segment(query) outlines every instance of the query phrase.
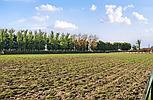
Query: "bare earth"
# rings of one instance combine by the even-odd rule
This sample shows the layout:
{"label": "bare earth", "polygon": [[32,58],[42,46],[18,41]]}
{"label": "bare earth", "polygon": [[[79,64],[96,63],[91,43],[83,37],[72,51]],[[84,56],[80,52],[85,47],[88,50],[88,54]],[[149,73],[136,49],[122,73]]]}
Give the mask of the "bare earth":
{"label": "bare earth", "polygon": [[20,100],[24,99],[39,100],[82,100],[139,100],[143,99],[148,77],[153,66],[153,54],[136,54],[114,53],[109,54],[68,54],[58,55],[54,54],[54,55],[50,54],[46,55],[0,55],[0,99],[7,100],[16,99]]}

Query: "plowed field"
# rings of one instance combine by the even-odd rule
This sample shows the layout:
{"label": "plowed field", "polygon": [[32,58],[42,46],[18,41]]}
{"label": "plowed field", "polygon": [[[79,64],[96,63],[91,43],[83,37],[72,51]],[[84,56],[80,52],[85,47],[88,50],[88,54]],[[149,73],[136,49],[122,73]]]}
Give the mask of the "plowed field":
{"label": "plowed field", "polygon": [[60,55],[56,54],[54,55],[0,55],[0,99],[7,100],[16,99],[21,100],[26,99],[37,100],[43,100],[47,99],[52,100],[139,100],[143,99],[145,89],[150,72],[153,67],[153,54],[137,54],[115,53],[111,53],[109,54],[64,54]]}

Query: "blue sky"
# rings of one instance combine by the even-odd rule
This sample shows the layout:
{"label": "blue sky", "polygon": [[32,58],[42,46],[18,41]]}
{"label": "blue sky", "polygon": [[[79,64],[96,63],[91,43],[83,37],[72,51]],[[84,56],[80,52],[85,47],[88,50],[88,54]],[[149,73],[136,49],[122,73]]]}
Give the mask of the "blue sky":
{"label": "blue sky", "polygon": [[53,30],[57,32],[66,32],[73,33],[79,34],[77,33],[88,34],[96,34],[98,38],[104,41],[117,42],[129,42],[133,44],[135,43],[137,39],[142,39],[142,47],[148,47],[149,44],[153,46],[153,12],[152,14],[153,6],[153,0],[0,0],[0,28],[13,28],[17,30],[22,29],[27,29],[34,30],[41,29],[45,31],[49,31]]}

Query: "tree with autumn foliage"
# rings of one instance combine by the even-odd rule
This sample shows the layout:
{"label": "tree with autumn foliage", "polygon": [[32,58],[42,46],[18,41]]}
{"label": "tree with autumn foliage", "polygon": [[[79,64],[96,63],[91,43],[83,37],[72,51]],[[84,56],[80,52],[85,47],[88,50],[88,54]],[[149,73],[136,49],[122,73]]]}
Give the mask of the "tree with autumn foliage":
{"label": "tree with autumn foliage", "polygon": [[86,52],[91,51],[93,52],[97,50],[101,51],[112,50],[117,50],[119,49],[124,50],[128,50],[131,48],[131,44],[129,43],[119,43],[117,42],[113,43],[100,41],[96,36],[97,35],[92,35],[88,36],[87,34],[81,34],[75,35],[77,34],[72,35],[68,33],[66,34],[62,33],[62,34],[51,31],[51,33],[42,32],[41,30],[36,31],[22,30],[16,31],[13,29],[0,29],[0,51],[6,50],[9,51],[17,50],[18,51],[43,51],[47,49],[49,51],[57,51],[55,52],[62,51],[73,51]]}

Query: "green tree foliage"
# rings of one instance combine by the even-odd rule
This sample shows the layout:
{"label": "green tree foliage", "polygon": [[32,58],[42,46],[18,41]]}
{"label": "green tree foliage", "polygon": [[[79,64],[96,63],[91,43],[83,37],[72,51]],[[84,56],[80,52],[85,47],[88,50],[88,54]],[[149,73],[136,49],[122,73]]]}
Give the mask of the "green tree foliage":
{"label": "green tree foliage", "polygon": [[121,50],[130,50],[131,48],[131,44],[129,43],[125,43],[125,42],[121,44]]}
{"label": "green tree foliage", "polygon": [[18,50],[22,50],[23,48],[23,36],[22,31],[18,31],[17,34],[17,38]]}
{"label": "green tree foliage", "polygon": [[60,48],[60,44],[59,35],[61,34],[57,33],[55,34],[54,45],[54,50],[59,50]]}
{"label": "green tree foliage", "polygon": [[33,50],[34,49],[33,46],[33,41],[34,35],[33,37],[32,31],[29,31],[27,38],[27,49],[29,50]]}
{"label": "green tree foliage", "polygon": [[63,32],[60,38],[60,47],[63,51],[64,50],[67,48],[67,42],[65,37],[66,37],[64,33]]}
{"label": "green tree foliage", "polygon": [[54,40],[55,42],[54,36],[54,32],[52,30],[51,33],[49,35],[47,45],[48,50],[53,50],[54,48]]}
{"label": "green tree foliage", "polygon": [[137,49],[136,45],[133,45],[132,48],[133,50],[137,50]]}
{"label": "green tree foliage", "polygon": [[131,44],[129,43],[123,42],[125,43],[117,42],[112,43],[108,42],[98,41],[97,46],[97,50],[103,50],[101,51],[112,50],[116,50],[114,51],[123,50],[130,50],[131,48]]}
{"label": "green tree foliage", "polygon": [[105,51],[106,50],[106,46],[104,45],[106,45],[103,41],[99,40],[101,41],[97,42],[97,48],[95,49]]}
{"label": "green tree foliage", "polygon": [[114,42],[113,44],[114,50],[121,50],[122,48],[122,43],[118,42]]}
{"label": "green tree foliage", "polygon": [[9,34],[7,29],[5,29],[4,34],[4,38],[3,36],[4,40],[4,49],[8,50],[10,45],[10,41]]}
{"label": "green tree foliage", "polygon": [[3,45],[4,47],[3,40],[3,36],[4,30],[2,28],[0,31],[0,51],[4,49],[4,48]]}
{"label": "green tree foliage", "polygon": [[106,50],[113,50],[113,44],[109,43],[111,42],[106,42],[105,45]]}
{"label": "green tree foliage", "polygon": [[64,33],[60,34],[61,33],[55,33],[52,31],[48,34],[40,30],[32,32],[33,31],[26,30],[22,30],[15,32],[14,28],[9,30],[5,29],[0,29],[0,51],[5,50],[14,50],[27,51],[31,50],[30,51],[48,50],[52,50],[56,51],[60,50],[65,51],[82,51],[80,52],[88,51],[101,50],[99,51],[114,50],[120,50],[118,49],[124,50],[128,50],[131,48],[131,44],[129,43],[123,43],[117,42],[113,43],[100,41],[96,41],[98,40],[96,36],[95,35],[91,35],[89,36],[85,34],[81,35],[82,34],[76,35],[70,35],[69,33],[65,34]]}
{"label": "green tree foliage", "polygon": [[75,46],[74,41],[72,36],[69,36],[68,40],[67,38],[68,46],[68,50],[72,50],[70,51],[74,50],[74,44]]}
{"label": "green tree foliage", "polygon": [[10,49],[14,49],[14,42],[13,37],[14,39],[14,34],[15,30],[11,29],[10,31],[9,29],[9,36],[10,42],[9,40],[10,45],[9,43],[10,46]]}
{"label": "green tree foliage", "polygon": [[44,50],[45,48],[45,42],[44,35],[45,33],[40,30],[39,29],[38,36],[38,50]]}
{"label": "green tree foliage", "polygon": [[13,46],[16,51],[18,49],[17,36],[15,35],[13,35]]}
{"label": "green tree foliage", "polygon": [[27,50],[28,40],[27,34],[28,30],[24,30],[22,31],[23,33],[23,49],[26,50]]}
{"label": "green tree foliage", "polygon": [[137,42],[136,42],[138,50],[140,50],[141,46],[141,40],[137,40]]}

